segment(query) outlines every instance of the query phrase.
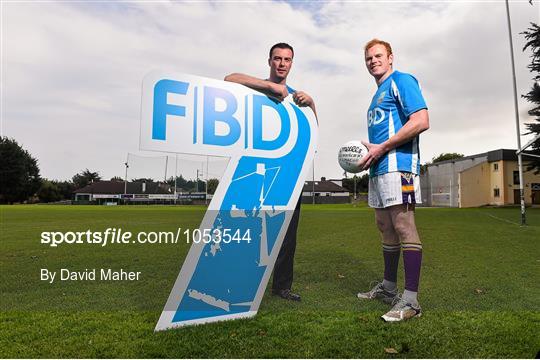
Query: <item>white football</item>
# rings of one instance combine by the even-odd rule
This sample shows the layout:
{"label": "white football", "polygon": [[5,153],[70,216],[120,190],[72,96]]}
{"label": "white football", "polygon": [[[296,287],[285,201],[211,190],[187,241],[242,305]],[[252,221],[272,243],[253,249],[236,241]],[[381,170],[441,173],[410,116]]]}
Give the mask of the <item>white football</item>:
{"label": "white football", "polygon": [[362,171],[358,164],[359,162],[365,154],[364,146],[362,145],[360,141],[349,141],[340,147],[338,155],[338,160],[339,164],[346,172],[353,173],[357,173]]}

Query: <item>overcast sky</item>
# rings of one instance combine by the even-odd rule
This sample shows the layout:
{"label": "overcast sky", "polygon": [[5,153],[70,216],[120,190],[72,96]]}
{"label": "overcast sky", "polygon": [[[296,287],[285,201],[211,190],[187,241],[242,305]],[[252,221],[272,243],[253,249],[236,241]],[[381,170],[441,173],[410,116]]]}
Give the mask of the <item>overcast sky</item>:
{"label": "overcast sky", "polygon": [[[98,172],[105,178],[124,175],[126,153],[145,154],[138,150],[141,85],[144,75],[153,70],[179,72],[221,79],[230,72],[242,72],[261,77],[268,76],[267,49],[276,42],[289,42],[295,49],[294,63],[288,81],[292,87],[308,92],[315,99],[320,122],[320,135],[314,176],[341,177],[342,171],[337,163],[337,152],[340,145],[350,140],[367,138],[366,110],[377,87],[366,70],[363,59],[363,44],[375,37],[389,41],[394,48],[395,69],[414,74],[421,84],[429,109],[431,128],[420,137],[422,163],[443,152],[457,152],[469,155],[502,148],[517,148],[505,1],[477,2],[291,2],[274,1],[172,2],[11,2],[1,1],[1,86],[1,135],[14,138],[39,161],[42,176],[52,179],[67,179],[85,168]],[[516,61],[518,93],[525,94],[532,86],[532,76],[526,67],[530,62],[530,51],[523,53],[524,38],[518,34],[540,18],[539,2],[513,1],[510,6]],[[527,114],[530,105],[520,99],[519,111],[522,124],[533,120]]]}

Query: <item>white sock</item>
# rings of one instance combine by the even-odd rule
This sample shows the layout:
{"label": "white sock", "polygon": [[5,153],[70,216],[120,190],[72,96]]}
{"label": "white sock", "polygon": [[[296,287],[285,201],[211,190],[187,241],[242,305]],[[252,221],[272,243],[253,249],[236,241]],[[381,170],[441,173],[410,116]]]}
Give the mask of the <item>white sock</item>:
{"label": "white sock", "polygon": [[418,306],[417,294],[419,293],[411,291],[405,289],[403,295],[402,294],[402,298],[405,302],[409,303],[414,306]]}
{"label": "white sock", "polygon": [[396,290],[397,286],[396,282],[392,282],[385,279],[383,279],[383,283],[382,284],[384,289],[388,290],[388,291],[392,292]]}

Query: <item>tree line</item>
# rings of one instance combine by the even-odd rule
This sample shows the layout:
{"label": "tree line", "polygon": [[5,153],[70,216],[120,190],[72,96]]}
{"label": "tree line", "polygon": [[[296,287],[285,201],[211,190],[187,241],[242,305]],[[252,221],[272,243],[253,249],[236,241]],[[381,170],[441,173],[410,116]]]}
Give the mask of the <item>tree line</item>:
{"label": "tree line", "polygon": [[[103,180],[99,173],[86,169],[76,174],[69,180],[52,180],[41,177],[37,159],[19,145],[16,140],[0,135],[0,204],[9,204],[27,202],[42,202],[46,203],[72,199],[74,190],[83,188],[91,183]],[[177,187],[185,191],[205,191],[206,183],[201,180],[186,180],[180,175],[177,179]],[[208,179],[208,193],[213,194],[219,183],[219,179]],[[131,179],[131,182],[156,182],[150,178]],[[174,178],[170,177],[166,183],[172,187],[174,186]],[[123,178],[116,176],[109,180],[123,182]]]}
{"label": "tree line", "polygon": [[[530,27],[525,31],[521,33],[526,38],[526,43],[522,50],[525,51],[529,49],[531,50],[531,62],[528,67],[532,75],[533,84],[530,91],[522,97],[531,103],[532,107],[528,112],[529,115],[534,117],[534,122],[526,124],[527,131],[526,135],[531,134],[536,135],[540,135],[540,26],[534,23],[530,23]],[[536,175],[540,173],[540,157],[528,157],[528,162],[527,171],[533,170]],[[532,145],[530,151],[525,151],[531,154],[538,156],[540,156],[540,137]]]}

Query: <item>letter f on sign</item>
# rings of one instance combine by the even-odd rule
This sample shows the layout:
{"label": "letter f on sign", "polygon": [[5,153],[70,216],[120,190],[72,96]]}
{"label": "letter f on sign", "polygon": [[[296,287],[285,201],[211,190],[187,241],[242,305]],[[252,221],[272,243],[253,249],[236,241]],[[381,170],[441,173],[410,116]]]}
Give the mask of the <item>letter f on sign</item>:
{"label": "letter f on sign", "polygon": [[189,85],[190,84],[183,82],[164,79],[156,83],[154,90],[154,98],[152,132],[152,139],[161,140],[166,140],[166,119],[167,115],[185,116],[186,110],[184,106],[172,105],[167,103],[167,97],[168,93],[174,93],[182,95],[186,95]]}

